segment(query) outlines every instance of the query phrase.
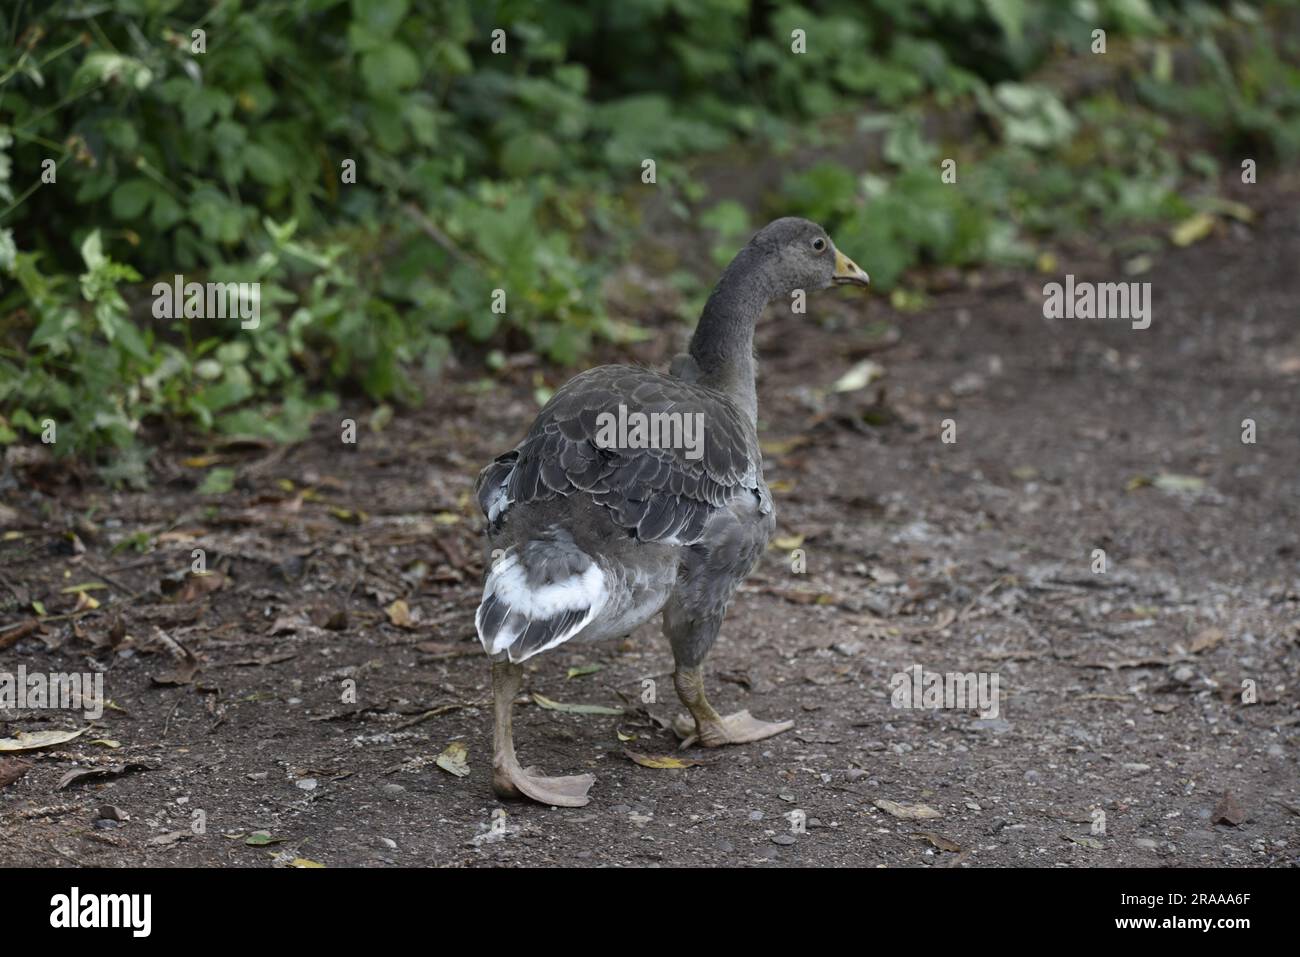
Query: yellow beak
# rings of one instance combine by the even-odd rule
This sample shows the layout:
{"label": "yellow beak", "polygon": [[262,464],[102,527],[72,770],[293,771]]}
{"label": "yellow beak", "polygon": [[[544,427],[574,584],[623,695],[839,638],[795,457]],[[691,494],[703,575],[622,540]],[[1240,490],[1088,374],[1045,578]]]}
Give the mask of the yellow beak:
{"label": "yellow beak", "polygon": [[870,281],[868,274],[855,263],[836,248],[835,253],[835,269],[832,280],[837,284],[868,285]]}

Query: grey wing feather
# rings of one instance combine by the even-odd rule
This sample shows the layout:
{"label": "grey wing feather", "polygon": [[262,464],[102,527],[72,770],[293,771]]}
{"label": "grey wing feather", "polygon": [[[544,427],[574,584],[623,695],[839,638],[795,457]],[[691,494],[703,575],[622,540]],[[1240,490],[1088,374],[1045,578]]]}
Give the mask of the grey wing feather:
{"label": "grey wing feather", "polygon": [[[772,508],[761,480],[761,458],[752,424],[726,397],[688,381],[635,367],[603,366],[578,375],[555,394],[518,447],[493,461],[480,475],[475,494],[492,524],[511,506],[584,493],[608,510],[613,522],[645,541],[675,541],[685,545],[699,540],[710,514],[739,494],[753,494],[763,512]],[[699,458],[690,458],[686,448],[601,448],[597,442],[601,413],[617,414],[620,403],[630,412],[702,413],[703,431]]]}

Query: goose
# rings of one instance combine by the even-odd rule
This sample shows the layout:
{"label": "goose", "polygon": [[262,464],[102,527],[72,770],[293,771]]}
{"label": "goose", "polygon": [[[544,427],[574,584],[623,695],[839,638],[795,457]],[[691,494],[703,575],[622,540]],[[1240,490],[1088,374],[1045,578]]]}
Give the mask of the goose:
{"label": "goose", "polygon": [[556,807],[584,807],[595,779],[590,773],[552,778],[518,764],[510,715],[523,680],[522,662],[567,642],[621,638],[659,613],[675,661],[674,686],[694,725],[689,742],[711,747],[757,741],[787,731],[794,722],[762,722],[744,711],[722,717],[705,696],[702,663],[719,635],[729,602],[772,538],[776,523],[772,497],[764,481],[759,443],[753,338],[756,323],[769,301],[838,284],[868,285],[869,275],[836,248],[823,228],[803,218],[785,217],[765,225],[735,256],[707,300],[686,354],[674,358],[668,374],[641,367],[605,365],[578,374],[553,394],[521,442],[482,469],[474,490],[486,520],[485,583],[474,621],[482,647],[490,658],[494,705],[493,790],[500,798],[532,800]]}

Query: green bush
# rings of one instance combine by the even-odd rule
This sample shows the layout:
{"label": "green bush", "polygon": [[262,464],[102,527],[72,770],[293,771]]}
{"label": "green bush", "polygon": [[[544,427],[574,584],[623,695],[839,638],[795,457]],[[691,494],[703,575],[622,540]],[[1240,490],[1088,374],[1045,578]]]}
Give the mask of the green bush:
{"label": "green bush", "polygon": [[[790,179],[789,207],[859,233],[874,252],[873,274],[888,285],[914,264],[1020,257],[1026,249],[984,198],[942,189],[916,166],[936,156],[908,117],[917,98],[977,101],[993,119],[1034,189],[1015,193],[1012,171],[988,180],[988,189],[1025,202],[1015,227],[1036,228],[1034,203],[1062,188],[1040,154],[1077,144],[1076,119],[1047,92],[1022,79],[1057,49],[1085,51],[1094,25],[1138,37],[1214,27],[1226,18],[1208,4],[1123,0],[1038,5],[1012,0],[841,0],[778,5],[752,0],[628,0],[615,4],[503,0],[121,0],[109,5],[60,0],[17,7],[0,60],[0,445],[59,422],[59,450],[137,449],[153,422],[177,421],[205,430],[295,440],[340,391],[357,390],[377,400],[417,398],[417,372],[434,373],[452,350],[531,349],[561,364],[577,362],[596,338],[627,334],[603,309],[600,285],[646,193],[640,163],[652,157],[680,216],[700,215],[716,205],[689,178],[683,158],[752,136],[783,150],[820,115],[872,106],[893,111],[886,168],[870,174],[822,166]],[[1259,53],[1244,76],[1219,70],[1186,102],[1159,76],[1145,90],[1150,101],[1286,147],[1296,144],[1296,76],[1276,54]],[[149,290],[179,273],[189,281],[260,282],[263,322],[254,332],[231,320],[153,318]],[[1118,178],[1078,210],[1083,217],[1118,196],[1136,210],[1165,209],[1168,193],[1126,195]],[[727,245],[753,224],[745,210],[723,206],[703,218]],[[790,52],[795,30],[805,31],[806,53]],[[506,55],[492,51],[497,29],[505,31]],[[505,312],[492,310],[496,289],[505,291]]]}

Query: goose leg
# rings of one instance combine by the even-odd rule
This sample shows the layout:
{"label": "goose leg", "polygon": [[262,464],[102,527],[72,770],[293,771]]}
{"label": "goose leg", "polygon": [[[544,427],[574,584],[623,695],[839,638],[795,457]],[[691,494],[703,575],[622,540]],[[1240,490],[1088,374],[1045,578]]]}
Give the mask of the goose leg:
{"label": "goose leg", "polygon": [[700,667],[723,626],[723,611],[702,613],[689,608],[680,594],[674,594],[663,608],[663,632],[672,648],[672,657],[677,666],[672,675],[672,682],[691,717],[679,715],[672,728],[681,738],[682,749],[698,742],[707,748],[718,748],[725,744],[745,744],[749,741],[760,741],[794,727],[794,722],[762,722],[745,710],[723,716],[716,712],[705,696],[705,677]]}
{"label": "goose leg", "polygon": [[591,774],[560,777],[544,777],[534,768],[524,769],[518,764],[513,745],[511,712],[514,700],[522,684],[523,669],[521,665],[501,661],[493,663],[492,674],[495,720],[494,735],[493,790],[501,798],[528,798],[543,804],[566,807],[582,807],[589,803],[588,791],[596,780]]}
{"label": "goose leg", "polygon": [[753,742],[777,735],[793,728],[794,721],[766,722],[755,718],[746,710],[725,716],[718,715],[704,694],[702,669],[698,666],[684,668],[679,661],[674,676],[674,682],[678,695],[690,712],[695,726],[692,730],[690,720],[680,715],[673,728],[684,738],[680,747],[688,747],[697,742],[706,747]]}
{"label": "goose leg", "polygon": [[708,701],[704,691],[701,664],[716,639],[722,623],[721,615],[696,616],[675,597],[666,605],[663,622],[665,633],[672,647],[675,661],[674,684],[679,697],[690,712],[690,717],[679,715],[673,728],[683,740],[681,747],[688,747],[697,742],[706,747],[752,742],[779,734],[792,728],[793,721],[770,723],[753,718],[747,710],[726,716],[719,715]]}

